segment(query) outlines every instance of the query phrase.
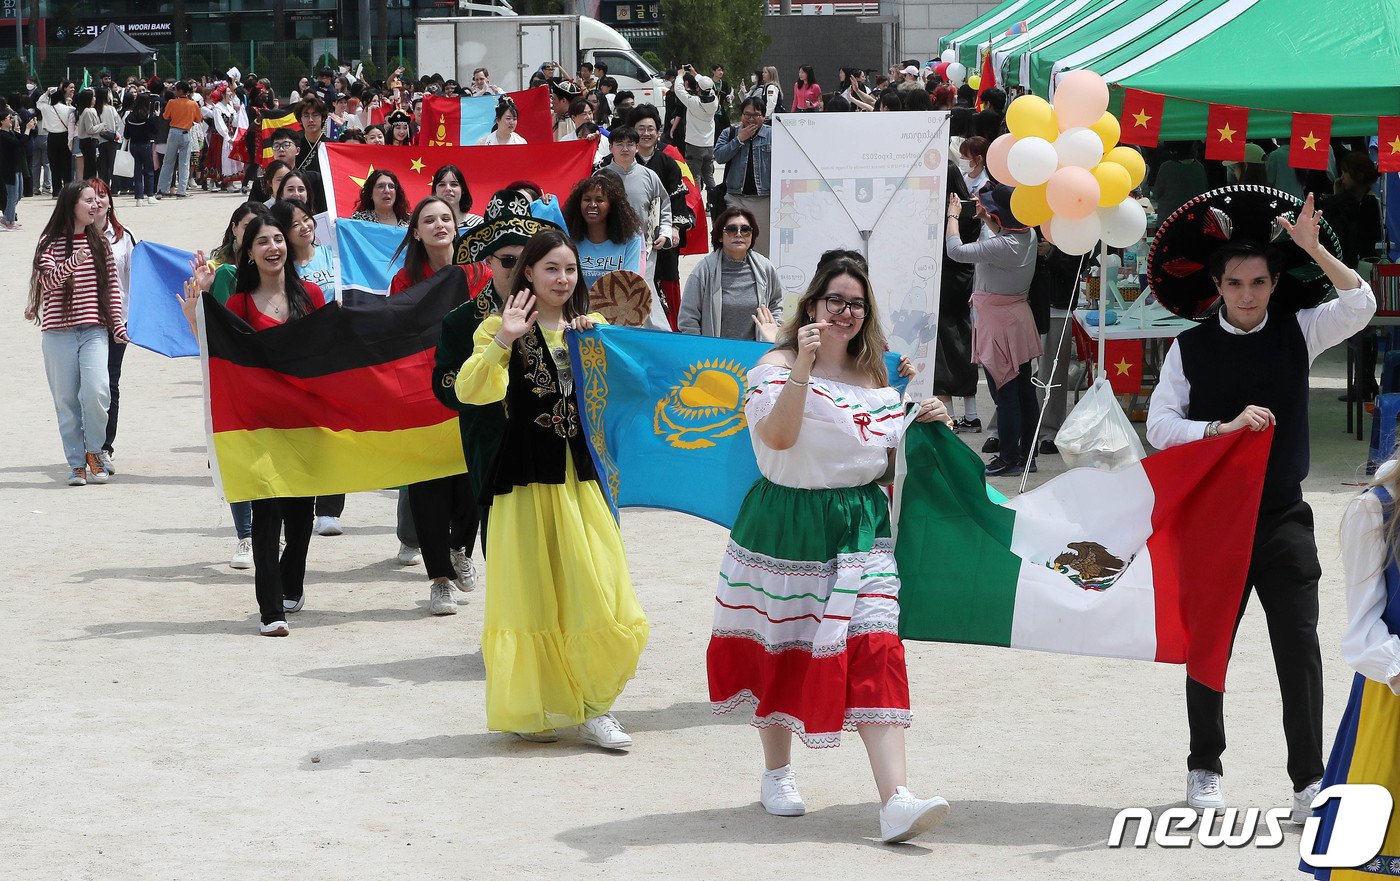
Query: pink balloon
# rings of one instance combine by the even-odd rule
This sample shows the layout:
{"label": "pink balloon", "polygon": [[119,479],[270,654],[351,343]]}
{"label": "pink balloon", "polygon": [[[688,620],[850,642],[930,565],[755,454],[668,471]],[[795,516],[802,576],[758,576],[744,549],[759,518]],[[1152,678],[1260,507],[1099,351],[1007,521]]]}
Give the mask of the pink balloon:
{"label": "pink balloon", "polygon": [[1057,80],[1054,98],[1054,109],[1062,130],[1077,127],[1092,127],[1108,109],[1109,93],[1107,85],[1099,74],[1086,70],[1074,70]]}
{"label": "pink balloon", "polygon": [[1056,216],[1078,221],[1096,212],[1100,196],[1100,188],[1096,178],[1088,170],[1072,166],[1057,169],[1046,184],[1046,200]]}
{"label": "pink balloon", "polygon": [[1014,178],[1007,165],[1007,158],[1011,148],[1016,143],[1016,137],[1010,133],[1006,133],[995,139],[989,147],[986,157],[986,166],[991,175],[995,180],[1008,186],[1015,187],[1020,185]]}

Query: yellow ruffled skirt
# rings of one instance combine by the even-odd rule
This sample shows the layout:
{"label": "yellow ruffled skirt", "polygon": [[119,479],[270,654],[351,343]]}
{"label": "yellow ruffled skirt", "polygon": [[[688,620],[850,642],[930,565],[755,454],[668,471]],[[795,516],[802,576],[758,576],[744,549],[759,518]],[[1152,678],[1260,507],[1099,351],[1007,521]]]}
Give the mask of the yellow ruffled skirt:
{"label": "yellow ruffled skirt", "polygon": [[633,591],[619,529],[596,481],[578,481],[571,458],[567,461],[564,484],[534,484],[493,499],[487,533],[486,602],[482,648],[486,672],[487,728],[500,731],[536,732],[576,725],[608,711],[633,675],[648,637],[649,626]]}

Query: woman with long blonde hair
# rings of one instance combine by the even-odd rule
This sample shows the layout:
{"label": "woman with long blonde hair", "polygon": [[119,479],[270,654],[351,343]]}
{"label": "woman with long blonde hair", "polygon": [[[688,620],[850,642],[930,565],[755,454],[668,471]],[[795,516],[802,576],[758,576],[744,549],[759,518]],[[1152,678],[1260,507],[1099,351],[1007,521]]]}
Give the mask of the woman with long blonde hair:
{"label": "woman with long blonde hair", "polygon": [[[882,804],[879,815],[882,840],[901,842],[932,828],[948,814],[948,803],[941,798],[918,799],[907,789],[904,731],[911,719],[903,648],[897,632],[899,587],[885,486],[893,479],[896,453],[906,424],[904,403],[890,383],[884,361],[885,343],[871,286],[859,262],[842,256],[824,263],[780,333],[778,344],[750,372],[744,406],[761,476],[749,492],[736,519],[721,568],[707,662],[712,706],[717,714],[752,704],[766,763],[759,789],[764,810],[783,817],[806,812],[790,765],[792,734],[811,747],[837,747],[842,730],[856,730],[865,744]],[[917,404],[919,421],[950,420],[942,403],[932,398]]]}

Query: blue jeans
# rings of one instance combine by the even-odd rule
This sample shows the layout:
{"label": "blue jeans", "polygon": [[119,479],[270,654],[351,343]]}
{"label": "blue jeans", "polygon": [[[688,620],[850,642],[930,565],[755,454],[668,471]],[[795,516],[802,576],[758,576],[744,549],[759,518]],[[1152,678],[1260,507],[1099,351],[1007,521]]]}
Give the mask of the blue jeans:
{"label": "blue jeans", "polygon": [[252,501],[230,503],[230,508],[235,527],[237,538],[241,540],[251,538],[252,534]]}
{"label": "blue jeans", "polygon": [[184,196],[187,190],[192,144],[189,131],[172,128],[168,132],[164,162],[160,168],[158,192],[163,193],[168,192],[174,175],[178,171],[178,179],[177,193]]}
{"label": "blue jeans", "polygon": [[17,206],[23,192],[24,184],[22,172],[16,171],[11,180],[5,181],[6,198],[5,200],[4,219],[6,223],[12,224],[16,222],[17,214],[16,215]]}
{"label": "blue jeans", "polygon": [[42,348],[46,375],[55,406],[59,429],[68,466],[75,469],[86,465],[86,453],[101,451],[105,439],[109,398],[108,352],[109,340],[107,327],[100,325],[89,326],[42,332]]}
{"label": "blue jeans", "polygon": [[136,199],[142,199],[149,198],[155,196],[156,172],[155,174],[153,145],[149,142],[132,142],[131,151],[134,161],[133,185]]}

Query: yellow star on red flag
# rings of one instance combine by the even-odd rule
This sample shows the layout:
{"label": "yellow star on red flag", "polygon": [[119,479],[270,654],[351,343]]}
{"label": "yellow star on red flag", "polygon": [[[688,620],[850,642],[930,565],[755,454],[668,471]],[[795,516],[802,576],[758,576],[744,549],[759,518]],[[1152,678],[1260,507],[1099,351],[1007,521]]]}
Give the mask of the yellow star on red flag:
{"label": "yellow star on red flag", "polygon": [[1113,365],[1117,370],[1119,376],[1126,376],[1130,374],[1130,371],[1133,365],[1124,357],[1120,356],[1120,361]]}
{"label": "yellow star on red flag", "polygon": [[1319,140],[1311,130],[1307,135],[1303,136],[1302,140],[1304,144],[1304,149],[1311,150],[1315,150]]}
{"label": "yellow star on red flag", "polygon": [[410,165],[413,172],[417,173],[421,173],[425,166],[420,157],[411,161]]}
{"label": "yellow star on red flag", "polygon": [[1233,143],[1233,136],[1236,132],[1236,130],[1232,129],[1227,122],[1224,127],[1218,129],[1219,137],[1222,142],[1228,141]]}
{"label": "yellow star on red flag", "polygon": [[1390,147],[1390,152],[1394,154],[1400,154],[1400,136],[1397,136],[1386,145]]}
{"label": "yellow star on red flag", "polygon": [[1135,121],[1134,126],[1146,128],[1151,118],[1146,112],[1140,110],[1132,116]]}
{"label": "yellow star on red flag", "polygon": [[352,175],[349,175],[349,179],[355,183],[358,187],[363,188],[366,180],[374,171],[374,166],[370,164],[363,178],[356,177]]}

